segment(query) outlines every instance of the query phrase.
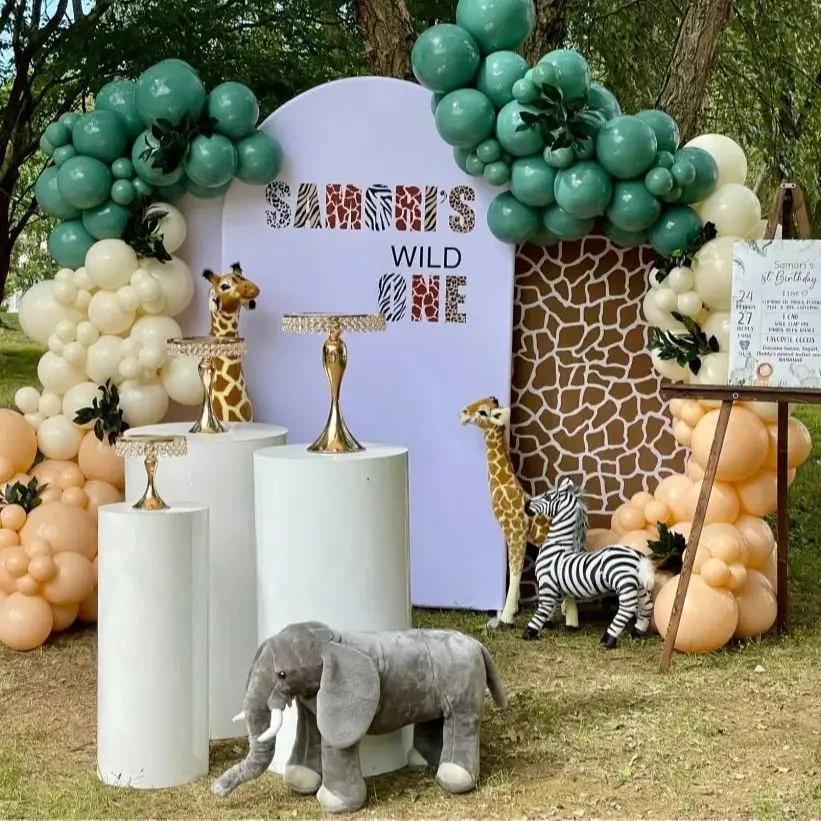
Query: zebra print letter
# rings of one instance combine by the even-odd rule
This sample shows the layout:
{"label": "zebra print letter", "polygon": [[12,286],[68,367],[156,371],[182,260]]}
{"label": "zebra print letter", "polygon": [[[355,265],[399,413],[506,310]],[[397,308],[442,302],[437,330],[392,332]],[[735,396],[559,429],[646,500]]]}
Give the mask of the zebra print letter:
{"label": "zebra print letter", "polygon": [[437,225],[437,217],[438,197],[439,189],[435,186],[426,186],[425,192],[424,232],[429,232],[436,231]]}
{"label": "zebra print letter", "polygon": [[294,228],[300,228],[307,227],[311,229],[318,228],[322,228],[321,215],[317,187],[315,183],[301,183],[298,190]]}
{"label": "zebra print letter", "polygon": [[393,204],[392,192],[389,186],[382,184],[376,184],[365,190],[365,225],[367,229],[375,231],[384,231],[391,227],[392,222]]}
{"label": "zebra print letter", "polygon": [[388,322],[398,322],[405,316],[407,308],[407,283],[405,277],[395,272],[381,276],[378,285],[378,298],[379,310]]}

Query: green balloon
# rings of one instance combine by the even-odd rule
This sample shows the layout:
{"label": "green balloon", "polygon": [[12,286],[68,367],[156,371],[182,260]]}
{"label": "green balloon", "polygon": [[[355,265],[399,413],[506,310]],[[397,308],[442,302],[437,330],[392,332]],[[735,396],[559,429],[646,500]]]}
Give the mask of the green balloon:
{"label": "green balloon", "polygon": [[630,179],[638,176],[647,171],[655,160],[657,148],[656,136],[647,123],[633,115],[622,115],[608,121],[599,132],[596,141],[596,155],[599,162],[612,176],[621,179]]}
{"label": "green balloon", "polygon": [[492,137],[480,143],[476,148],[476,154],[484,163],[491,163],[500,160],[502,154],[501,147],[498,141]]}
{"label": "green balloon", "polygon": [[674,154],[678,149],[680,142],[680,133],[679,128],[675,120],[663,111],[655,109],[639,111],[636,116],[644,121],[653,131],[657,140],[657,150]]}
{"label": "green balloon", "polygon": [[181,61],[173,60],[164,60],[147,69],[137,80],[135,97],[136,109],[144,126],[149,127],[161,119],[165,119],[177,126],[186,114],[194,121],[199,120],[206,103],[206,90],[200,78],[192,68]]}
{"label": "green balloon", "polygon": [[67,220],[75,219],[80,217],[80,210],[66,201],[60,193],[57,186],[58,168],[52,166],[45,169],[38,177],[35,184],[35,198],[40,208],[48,215]]}
{"label": "green balloon", "polygon": [[156,201],[168,203],[172,203],[184,196],[187,190],[186,186],[183,179],[169,186],[159,187],[155,188],[153,194]]}
{"label": "green balloon", "polygon": [[448,93],[437,108],[435,118],[436,129],[444,141],[450,145],[465,148],[472,148],[493,134],[495,118],[494,108],[488,97],[476,89],[464,88]]}
{"label": "green balloon", "polygon": [[109,201],[96,208],[84,211],[82,215],[82,223],[88,233],[97,240],[113,238],[120,239],[125,232],[130,216],[128,209],[113,201]]}
{"label": "green balloon", "polygon": [[556,169],[548,165],[540,155],[515,160],[511,168],[511,191],[520,202],[533,207],[543,207],[551,204],[555,201],[554,189],[557,173]]}
{"label": "green balloon", "polygon": [[573,149],[576,160],[591,160],[595,154],[595,141],[591,138],[574,144]]}
{"label": "green balloon", "polygon": [[131,160],[136,176],[150,185],[169,185],[179,180],[184,172],[181,165],[167,172],[163,172],[161,168],[153,164],[156,156],[145,159],[141,156],[147,148],[157,148],[158,142],[148,129],[139,135],[132,147]]}
{"label": "green balloon", "polygon": [[661,203],[648,191],[643,181],[620,181],[615,184],[612,199],[606,211],[606,215],[609,222],[622,231],[635,232],[645,231],[658,220],[662,212]]}
{"label": "green balloon", "polygon": [[660,168],[671,169],[675,161],[673,155],[669,152],[661,151],[657,153],[653,163],[653,168]]}
{"label": "green balloon", "polygon": [[674,186],[670,191],[662,196],[663,201],[667,203],[675,203],[681,200],[682,194],[682,190],[679,186]]}
{"label": "green balloon", "polygon": [[40,137],[39,144],[40,150],[47,156],[52,157],[54,151],[54,147],[47,139],[44,134]]}
{"label": "green balloon", "polygon": [[500,186],[506,184],[510,179],[510,167],[504,162],[497,160],[486,165],[484,169],[483,176],[488,183],[495,186]]}
{"label": "green balloon", "polygon": [[542,225],[539,225],[536,229],[528,238],[528,242],[532,244],[544,247],[549,247],[555,245],[559,242],[560,239]]}
{"label": "green balloon", "polygon": [[522,79],[518,80],[513,84],[512,93],[514,99],[523,104],[533,103],[540,95],[539,89],[532,80],[523,77]]}
{"label": "green balloon", "polygon": [[411,54],[411,62],[414,75],[422,86],[434,92],[445,94],[471,84],[479,68],[480,58],[479,47],[471,35],[463,28],[457,25],[445,23],[427,28],[415,41]]}
{"label": "green balloon", "polygon": [[206,188],[198,185],[187,178],[184,178],[185,185],[189,193],[198,198],[205,199],[211,199],[220,197],[225,195],[231,184],[231,181],[219,187]]}
{"label": "green balloon", "polygon": [[96,96],[95,105],[96,110],[104,110],[118,114],[122,119],[129,143],[137,138],[145,127],[137,111],[136,102],[136,83],[132,80],[123,79],[110,82],[101,89]]}
{"label": "green balloon", "polygon": [[683,251],[700,236],[702,228],[702,223],[697,213],[691,208],[686,205],[674,205],[667,209],[649,231],[649,241],[656,252],[662,256],[669,256],[678,251]]}
{"label": "green balloon", "polygon": [[67,160],[77,155],[78,153],[74,146],[70,144],[64,145],[54,149],[53,158],[55,165],[60,166]]}
{"label": "green balloon", "polygon": [[522,56],[512,51],[496,51],[486,56],[480,66],[476,81],[476,87],[488,97],[496,108],[500,109],[514,98],[512,89],[515,83],[522,79],[528,68],[527,62]]}
{"label": "green balloon", "polygon": [[648,191],[655,197],[661,197],[670,192],[674,186],[673,176],[668,169],[661,167],[656,167],[647,172],[645,177],[644,184]]}
{"label": "green balloon", "polygon": [[583,219],[574,217],[562,209],[557,203],[545,209],[543,216],[543,226],[554,235],[563,240],[570,241],[580,239],[588,234],[593,228],[596,221],[594,217]]}
{"label": "green balloon", "polygon": [[605,235],[612,239],[618,245],[625,248],[635,247],[645,244],[647,240],[647,231],[641,231],[634,232],[630,231],[626,231],[614,225],[607,220],[604,220],[604,229]]}
{"label": "green balloon", "polygon": [[256,96],[246,85],[236,82],[225,82],[215,87],[208,96],[207,105],[208,115],[217,121],[214,128],[219,133],[233,140],[239,140],[251,133],[255,129],[259,116],[259,106]]}
{"label": "green balloon", "polygon": [[111,166],[113,177],[118,180],[129,180],[133,178],[134,174],[134,168],[131,160],[126,157],[120,157],[113,162]]}
{"label": "green balloon", "polygon": [[137,197],[137,191],[133,182],[127,179],[116,179],[111,187],[110,195],[113,202],[119,205],[126,206],[131,204]]}
{"label": "green balloon", "polygon": [[595,82],[591,82],[588,89],[587,104],[587,108],[600,112],[606,120],[610,120],[622,115],[622,111],[621,107],[617,99],[610,90],[600,84]]}
{"label": "green balloon", "polygon": [[696,169],[692,162],[685,158],[675,161],[670,171],[673,180],[676,186],[683,188],[693,183],[696,178]]}
{"label": "green balloon", "polygon": [[71,141],[71,132],[65,124],[58,122],[52,122],[45,130],[44,135],[51,145],[55,148],[65,145]]}
{"label": "green balloon", "polygon": [[581,220],[592,218],[604,214],[613,193],[613,185],[609,175],[598,163],[591,161],[582,161],[558,172],[554,187],[555,201],[567,214]]}
{"label": "green balloon", "polygon": [[532,0],[459,0],[456,11],[457,24],[470,33],[477,42],[482,53],[487,54],[501,50],[517,50],[530,35],[535,25],[535,7]]}
{"label": "green balloon", "polygon": [[539,66],[548,66],[553,69],[552,76],[547,82],[551,85],[561,90],[565,100],[577,100],[586,98],[590,84],[590,70],[587,62],[578,51],[571,49],[556,49],[543,56],[539,62]]}
{"label": "green balloon", "polygon": [[112,182],[112,177],[109,167],[97,159],[84,156],[76,156],[67,160],[60,166],[57,176],[57,188],[62,197],[73,206],[82,210],[97,207],[108,199]]}
{"label": "green balloon", "polygon": [[49,254],[59,266],[67,268],[76,269],[84,265],[86,254],[96,240],[89,234],[80,219],[73,219],[62,222],[53,228],[48,237],[47,245]]}
{"label": "green balloon", "polygon": [[64,125],[70,132],[73,130],[74,126],[79,119],[81,115],[75,112],[67,112],[59,118],[58,122]]}
{"label": "green balloon", "polygon": [[445,94],[438,93],[434,93],[431,97],[431,113],[435,116],[436,109],[439,103],[444,98]]}
{"label": "green balloon", "polygon": [[534,209],[518,201],[512,193],[504,192],[496,197],[490,204],[487,214],[487,223],[492,234],[500,241],[511,244],[522,244],[539,226],[539,213]]}
{"label": "green balloon", "polygon": [[133,184],[138,196],[146,198],[145,197],[150,197],[154,189],[152,185],[139,177],[135,177],[132,181]]}
{"label": "green balloon", "polygon": [[453,148],[453,156],[457,165],[463,172],[468,173],[466,162],[468,158],[471,154],[470,150],[459,148]]}
{"label": "green balloon", "polygon": [[558,169],[563,169],[568,168],[576,162],[576,155],[572,147],[564,147],[556,149],[544,148],[543,157],[546,163],[552,167]]}
{"label": "green balloon", "polygon": [[476,177],[483,176],[484,172],[485,164],[475,153],[471,153],[467,158],[466,163],[466,169],[469,174]]}
{"label": "green balloon", "polygon": [[682,186],[681,204],[688,204],[701,202],[714,192],[718,184],[718,167],[712,155],[702,149],[695,147],[685,147],[676,152],[675,157],[676,163],[686,160],[692,164],[696,173],[695,179],[691,183]]}
{"label": "green balloon", "polygon": [[277,175],[281,167],[283,156],[283,151],[278,141],[271,135],[258,129],[234,145],[237,154],[236,177],[247,184],[256,185],[264,185],[272,181]]}
{"label": "green balloon", "polygon": [[237,162],[237,154],[232,142],[225,136],[216,133],[211,136],[200,135],[194,138],[190,144],[188,153],[183,164],[184,172],[187,178],[199,186],[206,188],[220,187],[230,182],[236,172]]}
{"label": "green balloon", "polygon": [[107,110],[97,110],[84,114],[75,124],[72,134],[72,141],[79,154],[92,157],[108,164],[112,163],[124,154],[127,144],[127,138],[124,122],[119,115]]}
{"label": "green balloon", "polygon": [[539,113],[537,109],[522,104],[514,100],[505,105],[499,112],[496,118],[496,137],[504,150],[517,157],[525,157],[536,153],[542,150],[544,146],[544,140],[538,127],[527,128],[522,130],[517,130],[522,123],[521,112]]}

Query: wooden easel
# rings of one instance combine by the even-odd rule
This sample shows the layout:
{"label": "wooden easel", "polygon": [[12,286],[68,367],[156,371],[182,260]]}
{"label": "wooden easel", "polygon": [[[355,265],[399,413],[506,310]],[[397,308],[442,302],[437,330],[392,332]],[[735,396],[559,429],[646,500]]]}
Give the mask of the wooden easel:
{"label": "wooden easel", "polygon": [[[777,606],[776,629],[783,634],[788,628],[788,425],[790,404],[821,404],[821,392],[810,389],[789,389],[712,385],[667,384],[660,387],[663,399],[682,398],[720,400],[721,404],[717,424],[687,542],[687,547],[662,651],[660,670],[667,673],[671,664],[685,599],[692,573],[696,550],[700,538],[732,407],[735,401],[775,402],[778,406],[777,427]],[[801,189],[795,183],[782,183],[775,196],[765,236],[773,237],[780,221],[784,240],[793,238],[793,217],[797,222],[801,238],[811,238],[811,231]]]}

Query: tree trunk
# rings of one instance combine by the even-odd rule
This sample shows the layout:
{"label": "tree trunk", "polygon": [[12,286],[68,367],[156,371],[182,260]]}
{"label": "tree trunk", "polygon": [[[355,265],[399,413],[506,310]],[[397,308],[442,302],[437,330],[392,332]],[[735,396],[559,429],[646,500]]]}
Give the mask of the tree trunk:
{"label": "tree trunk", "polygon": [[680,129],[683,143],[696,136],[697,124],[711,76],[715,67],[721,38],[730,21],[732,12],[733,0],[692,0],[684,16],[656,105],[676,119]]}
{"label": "tree trunk", "polygon": [[392,77],[400,79],[413,79],[410,58],[410,54],[415,38],[410,15],[404,0],[355,0],[355,17],[357,26],[364,42],[365,51],[375,75]]}
{"label": "tree trunk", "polygon": [[543,55],[554,49],[561,48],[564,44],[566,33],[566,15],[570,0],[536,0],[536,22],[533,32],[523,47],[523,55],[531,65],[535,65]]}

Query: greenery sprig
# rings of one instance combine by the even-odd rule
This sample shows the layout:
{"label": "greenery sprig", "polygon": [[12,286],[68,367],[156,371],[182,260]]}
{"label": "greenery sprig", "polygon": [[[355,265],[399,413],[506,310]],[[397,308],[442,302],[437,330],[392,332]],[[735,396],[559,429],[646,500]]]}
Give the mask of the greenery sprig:
{"label": "greenery sprig", "polygon": [[718,235],[714,223],[708,221],[703,227],[698,237],[684,249],[678,249],[668,256],[657,256],[654,266],[656,270],[655,277],[656,282],[660,284],[666,279],[674,268],[681,267],[693,267],[693,258],[699,249]]}
{"label": "greenery sprig", "polygon": [[541,96],[528,105],[538,110],[538,114],[525,110],[520,111],[521,124],[517,126],[517,131],[527,130],[535,127],[539,129],[547,147],[552,150],[563,148],[572,148],[581,152],[588,148],[606,120],[600,112],[586,108],[587,97],[566,100],[561,89],[545,84],[537,85]]}
{"label": "greenery sprig", "polygon": [[163,241],[163,235],[159,232],[160,222],[169,213],[161,208],[156,208],[149,213],[150,201],[140,198],[135,205],[125,233],[122,239],[141,257],[153,258],[161,262],[171,261],[172,257],[165,248]]}
{"label": "greenery sprig", "polygon": [[37,507],[42,503],[41,493],[48,487],[48,484],[40,485],[37,478],[33,478],[26,484],[19,482],[7,485],[3,491],[0,491],[0,508],[10,505],[18,505],[24,509],[27,514]]}
{"label": "greenery sprig", "polygon": [[687,366],[693,374],[698,374],[701,368],[701,356],[719,352],[719,342],[715,336],[708,337],[695,320],[676,312],[672,312],[672,317],[685,326],[687,333],[683,334],[653,328],[650,343],[650,348],[656,351],[661,360],[675,360],[680,367]]}
{"label": "greenery sprig", "polygon": [[680,533],[671,531],[666,524],[661,521],[658,525],[659,538],[655,540],[648,540],[648,547],[651,551],[651,555],[657,570],[670,570],[674,572],[680,572],[682,559],[686,546],[686,538]]}
{"label": "greenery sprig", "polygon": [[190,144],[195,137],[202,135],[209,137],[213,135],[217,120],[206,113],[198,120],[193,119],[187,111],[176,125],[167,119],[161,117],[152,125],[151,134],[157,145],[149,145],[140,153],[140,159],[155,168],[159,169],[164,173],[168,173],[179,167],[187,155]]}
{"label": "greenery sprig", "polygon": [[104,384],[98,388],[101,396],[93,398],[92,406],[83,408],[78,411],[73,421],[78,425],[84,425],[94,421],[94,434],[101,443],[107,440],[109,445],[113,445],[117,438],[129,429],[129,425],[125,422],[122,411],[119,405],[119,393],[117,387],[108,378]]}

